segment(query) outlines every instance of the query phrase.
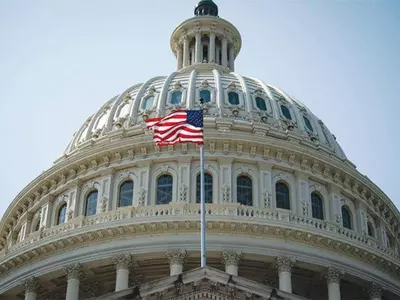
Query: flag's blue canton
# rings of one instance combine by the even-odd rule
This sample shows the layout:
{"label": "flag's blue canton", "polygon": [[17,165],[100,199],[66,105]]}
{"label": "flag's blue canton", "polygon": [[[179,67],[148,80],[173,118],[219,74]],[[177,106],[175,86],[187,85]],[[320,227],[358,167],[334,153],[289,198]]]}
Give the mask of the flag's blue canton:
{"label": "flag's blue canton", "polygon": [[202,128],[203,126],[203,111],[201,110],[187,110],[187,123],[188,123],[196,127],[198,127]]}

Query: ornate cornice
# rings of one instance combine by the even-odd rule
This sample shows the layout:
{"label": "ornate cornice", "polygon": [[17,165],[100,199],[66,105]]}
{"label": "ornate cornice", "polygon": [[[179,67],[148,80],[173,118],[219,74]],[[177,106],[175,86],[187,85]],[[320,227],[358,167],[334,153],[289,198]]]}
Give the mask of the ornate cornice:
{"label": "ornate cornice", "polygon": [[243,255],[242,251],[238,250],[230,249],[226,249],[221,252],[221,259],[223,264],[225,264],[225,266],[238,266],[243,256]]}
{"label": "ornate cornice", "polygon": [[340,283],[340,281],[343,277],[344,276],[344,272],[341,270],[337,268],[333,267],[329,267],[327,271],[324,275],[328,283]]}
{"label": "ornate cornice", "polygon": [[170,263],[170,265],[177,265],[175,264],[181,265],[183,264],[186,258],[186,250],[182,249],[180,249],[174,248],[176,249],[171,249],[166,251],[166,255]]}

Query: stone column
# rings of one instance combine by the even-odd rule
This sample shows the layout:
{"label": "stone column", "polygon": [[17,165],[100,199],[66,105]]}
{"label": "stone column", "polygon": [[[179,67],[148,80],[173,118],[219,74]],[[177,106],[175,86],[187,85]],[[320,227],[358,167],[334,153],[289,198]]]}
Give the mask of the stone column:
{"label": "stone column", "polygon": [[183,38],[183,67],[187,67],[189,64],[189,41],[187,36],[185,35]]}
{"label": "stone column", "polygon": [[180,45],[178,45],[176,46],[177,56],[177,70],[180,70],[182,68],[183,62],[183,54],[182,49]]}
{"label": "stone column", "polygon": [[369,292],[370,300],[381,300],[382,289],[381,286],[374,282],[372,282],[371,289],[370,287]]}
{"label": "stone column", "polygon": [[340,281],[344,274],[344,272],[336,268],[330,267],[325,275],[325,276],[328,286],[328,300],[341,300],[340,285]]}
{"label": "stone column", "polygon": [[215,39],[216,37],[215,30],[213,31],[211,30],[209,37],[209,58],[208,56],[209,63],[214,63],[216,62],[215,57],[216,50],[215,45]]}
{"label": "stone column", "polygon": [[116,279],[115,290],[116,292],[130,288],[129,287],[129,268],[132,262],[132,259],[130,254],[123,254],[113,258],[113,262],[115,263],[116,267]]}
{"label": "stone column", "polygon": [[221,65],[224,67],[228,67],[227,55],[228,50],[227,47],[228,41],[226,36],[223,36],[222,39],[222,60]]}
{"label": "stone column", "polygon": [[195,32],[195,62],[197,63],[201,63],[202,61],[202,55],[201,38],[201,33],[200,28],[197,28]]}
{"label": "stone column", "polygon": [[66,300],[79,300],[79,290],[80,280],[84,279],[85,274],[84,274],[82,265],[78,263],[66,266],[64,269],[65,274],[66,272],[68,282],[67,285]]}
{"label": "stone column", "polygon": [[229,49],[229,67],[231,71],[234,71],[234,46],[231,42]]}
{"label": "stone column", "polygon": [[288,293],[292,293],[291,272],[292,267],[293,267],[295,262],[295,258],[293,257],[279,256],[276,261],[276,268],[278,269],[279,283],[279,289],[283,291]]}
{"label": "stone column", "polygon": [[243,256],[241,251],[233,250],[224,250],[221,254],[222,262],[225,266],[225,272],[230,275],[238,276],[238,266],[242,257]]}
{"label": "stone column", "polygon": [[23,282],[25,290],[25,300],[36,300],[37,296],[37,291],[39,287],[38,279],[35,277],[31,277],[29,278]]}
{"label": "stone column", "polygon": [[182,273],[183,271],[183,264],[186,257],[186,250],[180,249],[172,249],[166,251],[166,256],[168,257],[170,264],[170,276],[178,275]]}

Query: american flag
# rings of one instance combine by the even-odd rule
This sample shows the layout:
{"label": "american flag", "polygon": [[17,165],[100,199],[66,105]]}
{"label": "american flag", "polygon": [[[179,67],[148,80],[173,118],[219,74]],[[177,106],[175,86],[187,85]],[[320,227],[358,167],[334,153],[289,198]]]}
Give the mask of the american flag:
{"label": "american flag", "polygon": [[152,118],[145,121],[148,128],[154,131],[153,139],[156,144],[160,146],[170,145],[180,143],[192,142],[198,144],[203,144],[203,110],[176,110],[166,116],[158,118]]}

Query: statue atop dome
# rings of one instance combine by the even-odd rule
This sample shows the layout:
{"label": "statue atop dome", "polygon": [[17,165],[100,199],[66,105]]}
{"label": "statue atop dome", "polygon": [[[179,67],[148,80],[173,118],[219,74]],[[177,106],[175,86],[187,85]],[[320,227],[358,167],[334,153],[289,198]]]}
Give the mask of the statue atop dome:
{"label": "statue atop dome", "polygon": [[218,6],[211,0],[200,0],[197,5],[194,11],[194,15],[197,16],[213,16],[218,17]]}

